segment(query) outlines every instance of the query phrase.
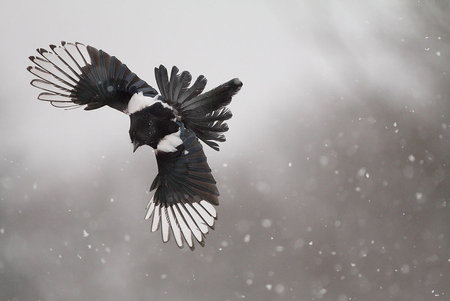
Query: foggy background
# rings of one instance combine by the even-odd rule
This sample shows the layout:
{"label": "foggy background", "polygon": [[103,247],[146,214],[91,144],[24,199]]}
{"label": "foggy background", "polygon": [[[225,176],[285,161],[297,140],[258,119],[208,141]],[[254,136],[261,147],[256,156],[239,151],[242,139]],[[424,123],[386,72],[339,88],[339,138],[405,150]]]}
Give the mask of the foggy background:
{"label": "foggy background", "polygon": [[[2,36],[0,93],[0,300],[340,300],[450,300],[450,154],[449,51],[450,8],[448,1],[264,1],[205,1],[185,2],[139,1],[10,1],[2,3],[0,22]],[[152,69],[162,63],[208,77],[207,90],[237,76],[245,84],[230,106],[234,116],[220,152],[205,148],[221,194],[216,229],[208,234],[205,248],[179,249],[173,240],[163,245],[159,232],[150,234],[150,224],[143,219],[149,196],[147,191],[158,170],[150,148],[140,148],[134,155],[128,135],[129,117],[108,108],[92,111],[56,109],[36,99],[39,91],[29,85],[32,75],[25,71],[36,48],[63,40],[77,41],[100,48],[124,61],[130,69],[156,88]]]}

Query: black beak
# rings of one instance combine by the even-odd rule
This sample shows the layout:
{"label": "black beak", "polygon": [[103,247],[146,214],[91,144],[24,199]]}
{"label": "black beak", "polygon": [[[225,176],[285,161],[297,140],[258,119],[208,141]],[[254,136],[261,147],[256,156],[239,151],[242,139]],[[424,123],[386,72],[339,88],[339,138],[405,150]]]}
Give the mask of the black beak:
{"label": "black beak", "polygon": [[133,143],[133,154],[141,145],[139,142],[135,141]]}

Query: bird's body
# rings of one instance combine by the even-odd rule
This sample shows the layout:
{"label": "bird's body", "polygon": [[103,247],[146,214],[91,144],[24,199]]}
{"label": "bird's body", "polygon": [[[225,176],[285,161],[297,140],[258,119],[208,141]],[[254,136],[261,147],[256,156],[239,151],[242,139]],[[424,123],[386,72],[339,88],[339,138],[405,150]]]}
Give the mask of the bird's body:
{"label": "bird's body", "polygon": [[231,113],[226,107],[242,85],[238,79],[234,79],[214,89],[202,94],[207,81],[202,75],[191,85],[191,74],[185,71],[180,74],[178,68],[173,67],[169,78],[166,68],[162,65],[155,69],[155,76],[160,93],[138,77],[116,58],[100,50],[78,43],[68,43],[62,42],[60,46],[50,45],[52,52],[38,48],[39,57],[29,57],[35,65],[27,69],[38,78],[30,83],[44,91],[37,98],[49,102],[54,106],[66,108],[85,106],[85,110],[92,110],[105,106],[109,106],[130,116],[130,126],[129,133],[134,150],[143,145],[148,145],[155,149],[159,173],[152,184],[151,190],[156,190],[147,207],[146,219],[153,217],[150,228],[155,231],[161,226],[163,242],[168,242],[171,232],[180,248],[186,242],[190,248],[194,248],[194,238],[203,246],[205,236],[214,225],[217,214],[213,205],[218,205],[219,194],[201,145],[199,139],[214,149],[219,150],[217,141],[226,141],[223,133],[229,129],[225,121],[231,118]]}
{"label": "bird's body", "polygon": [[179,126],[176,122],[176,117],[173,108],[159,100],[157,96],[153,98],[145,96],[141,93],[136,93],[131,98],[127,110],[130,115],[130,138],[136,150],[141,145],[146,144],[159,151],[173,152],[182,143],[180,136]]}

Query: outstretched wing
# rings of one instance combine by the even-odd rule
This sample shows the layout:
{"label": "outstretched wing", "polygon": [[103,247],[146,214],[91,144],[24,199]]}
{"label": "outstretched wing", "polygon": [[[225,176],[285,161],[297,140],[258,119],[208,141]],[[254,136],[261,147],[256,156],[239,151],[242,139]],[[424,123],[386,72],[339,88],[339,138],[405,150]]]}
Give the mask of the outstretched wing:
{"label": "outstretched wing", "polygon": [[126,113],[129,100],[134,93],[141,91],[144,95],[154,97],[158,92],[142,80],[117,58],[93,47],[84,45],[80,43],[71,43],[61,42],[61,46],[50,45],[51,52],[41,48],[36,50],[41,56],[31,56],[30,59],[35,65],[26,69],[38,78],[31,81],[32,85],[44,91],[38,95],[38,99],[49,102],[55,107],[72,108],[86,105],[85,110],[96,109],[106,105]]}
{"label": "outstretched wing", "polygon": [[218,205],[218,199],[219,193],[201,145],[192,130],[182,128],[179,136],[183,142],[175,152],[167,152],[157,151],[156,155],[159,173],[153,182],[151,188],[156,190],[147,207],[146,220],[153,216],[151,230],[156,231],[161,224],[162,239],[166,243],[169,239],[171,230],[178,246],[182,247],[185,240],[191,250],[194,246],[194,237],[203,247],[205,236],[213,226],[217,215],[213,205]]}
{"label": "outstretched wing", "polygon": [[232,117],[232,113],[226,106],[230,103],[233,96],[240,90],[242,83],[239,79],[235,78],[205,93],[201,94],[205,88],[207,80],[203,75],[199,76],[192,86],[190,86],[192,78],[189,72],[184,71],[179,74],[178,68],[174,66],[171,71],[170,80],[168,76],[167,70],[162,64],[159,68],[155,68],[155,75],[158,86],[163,99],[162,100],[174,108],[186,127],[194,131],[197,137],[215,150],[219,150],[219,146],[215,141],[223,142],[225,139],[224,132],[228,131],[228,126],[225,121]]}

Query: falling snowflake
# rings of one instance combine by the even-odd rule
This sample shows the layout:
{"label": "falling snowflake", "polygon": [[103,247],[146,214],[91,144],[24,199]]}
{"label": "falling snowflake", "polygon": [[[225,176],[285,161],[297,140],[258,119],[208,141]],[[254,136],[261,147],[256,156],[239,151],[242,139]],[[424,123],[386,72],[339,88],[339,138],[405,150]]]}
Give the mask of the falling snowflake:
{"label": "falling snowflake", "polygon": [[261,223],[261,224],[264,228],[268,228],[272,226],[272,221],[269,219],[263,219]]}
{"label": "falling snowflake", "polygon": [[277,284],[275,287],[275,292],[278,294],[282,294],[285,290],[285,286],[282,284]]}
{"label": "falling snowflake", "polygon": [[246,234],[244,237],[244,241],[245,243],[249,243],[250,241],[250,237],[251,239],[250,234]]}

